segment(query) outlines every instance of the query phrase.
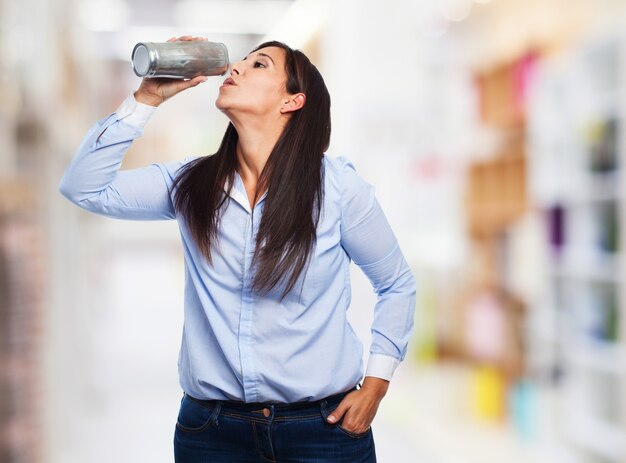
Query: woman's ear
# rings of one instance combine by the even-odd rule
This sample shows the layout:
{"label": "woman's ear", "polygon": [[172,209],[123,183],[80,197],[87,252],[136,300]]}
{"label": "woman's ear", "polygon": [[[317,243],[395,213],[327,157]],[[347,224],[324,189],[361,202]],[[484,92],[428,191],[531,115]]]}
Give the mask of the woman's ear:
{"label": "woman's ear", "polygon": [[302,108],[306,102],[306,97],[304,93],[298,93],[293,95],[289,95],[289,99],[284,102],[280,110],[281,114],[283,114],[291,112],[296,111]]}

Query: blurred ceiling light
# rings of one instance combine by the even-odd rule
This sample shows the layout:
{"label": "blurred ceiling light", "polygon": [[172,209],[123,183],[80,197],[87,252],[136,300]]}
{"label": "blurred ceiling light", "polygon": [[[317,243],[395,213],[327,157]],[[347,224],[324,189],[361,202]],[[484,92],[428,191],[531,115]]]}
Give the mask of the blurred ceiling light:
{"label": "blurred ceiling light", "polygon": [[439,0],[439,6],[441,13],[443,17],[450,21],[459,22],[465,20],[469,15],[471,11],[472,7],[472,0]]}
{"label": "blurred ceiling light", "polygon": [[288,44],[291,48],[302,48],[326,23],[328,19],[330,10],[330,0],[295,0],[289,9],[274,25],[266,35],[263,40],[278,40]]}
{"label": "blurred ceiling light", "polygon": [[194,0],[182,0],[174,6],[174,19],[176,24],[181,27],[194,28],[200,28],[208,33],[245,34],[257,34],[261,35],[267,33],[271,26],[278,21],[292,4],[290,0],[212,0],[208,1]]}
{"label": "blurred ceiling light", "polygon": [[78,10],[78,16],[81,23],[88,29],[94,31],[114,31],[122,29],[128,22],[131,13],[130,8],[125,0],[84,0],[79,3]]}
{"label": "blurred ceiling light", "polygon": [[418,17],[418,25],[420,33],[425,37],[430,38],[438,38],[443,36],[447,31],[449,27],[449,21],[443,17],[443,16],[437,8],[430,5],[429,7],[423,8]]}

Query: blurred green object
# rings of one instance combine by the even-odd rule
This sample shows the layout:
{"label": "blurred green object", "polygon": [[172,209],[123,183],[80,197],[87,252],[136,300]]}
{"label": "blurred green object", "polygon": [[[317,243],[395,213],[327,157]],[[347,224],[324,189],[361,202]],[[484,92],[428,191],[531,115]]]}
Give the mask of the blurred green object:
{"label": "blurred green object", "polygon": [[430,275],[422,275],[421,281],[421,285],[418,285],[418,292],[417,303],[415,313],[414,343],[413,356],[414,361],[418,364],[427,364],[434,363],[437,359],[437,299],[436,288],[434,282],[434,277]]}
{"label": "blurred green object", "polygon": [[618,205],[616,201],[612,201],[606,205],[601,221],[601,228],[600,245],[603,251],[612,253],[619,251],[619,230]]}
{"label": "blurred green object", "polygon": [[613,295],[609,300],[606,307],[604,336],[606,340],[614,342],[619,340],[619,308],[618,304],[617,295],[613,294]]}

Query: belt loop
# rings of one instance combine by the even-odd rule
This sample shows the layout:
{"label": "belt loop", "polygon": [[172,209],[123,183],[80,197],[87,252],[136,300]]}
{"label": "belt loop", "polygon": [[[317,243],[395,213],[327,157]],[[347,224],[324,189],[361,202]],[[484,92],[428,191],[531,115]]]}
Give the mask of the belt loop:
{"label": "belt loop", "polygon": [[319,402],[320,407],[320,411],[323,417],[324,416],[325,418],[327,405],[328,404],[327,400],[324,399]]}
{"label": "belt loop", "polygon": [[211,425],[216,429],[219,425],[218,417],[221,410],[222,405],[222,401],[217,400],[219,401],[215,401],[215,407],[212,414],[210,418],[211,422]]}

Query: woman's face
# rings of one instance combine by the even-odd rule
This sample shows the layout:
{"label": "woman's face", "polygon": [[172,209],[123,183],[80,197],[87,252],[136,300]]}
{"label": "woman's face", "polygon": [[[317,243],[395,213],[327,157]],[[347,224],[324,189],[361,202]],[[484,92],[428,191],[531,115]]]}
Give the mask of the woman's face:
{"label": "woman's face", "polygon": [[266,47],[251,53],[241,60],[231,64],[231,70],[230,77],[226,79],[220,88],[218,97],[215,103],[217,108],[230,117],[240,114],[247,114],[260,116],[279,115],[284,98],[289,95],[286,90],[285,51],[278,47]]}

